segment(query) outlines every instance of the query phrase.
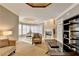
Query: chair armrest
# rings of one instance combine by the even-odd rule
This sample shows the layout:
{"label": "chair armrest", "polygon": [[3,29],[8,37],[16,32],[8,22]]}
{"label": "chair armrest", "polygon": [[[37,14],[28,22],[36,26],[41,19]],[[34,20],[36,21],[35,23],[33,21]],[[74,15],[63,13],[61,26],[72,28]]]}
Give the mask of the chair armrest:
{"label": "chair armrest", "polygon": [[9,45],[11,46],[15,46],[16,44],[16,40],[9,40]]}

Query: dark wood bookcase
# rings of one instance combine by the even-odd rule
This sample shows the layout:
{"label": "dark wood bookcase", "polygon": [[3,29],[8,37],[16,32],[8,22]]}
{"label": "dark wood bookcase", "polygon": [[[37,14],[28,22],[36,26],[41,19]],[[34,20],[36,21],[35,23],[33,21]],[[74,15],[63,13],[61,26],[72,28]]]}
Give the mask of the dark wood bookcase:
{"label": "dark wood bookcase", "polygon": [[70,18],[63,21],[63,48],[65,52],[68,52],[75,51],[79,53],[79,15],[75,15],[77,16],[74,16]]}

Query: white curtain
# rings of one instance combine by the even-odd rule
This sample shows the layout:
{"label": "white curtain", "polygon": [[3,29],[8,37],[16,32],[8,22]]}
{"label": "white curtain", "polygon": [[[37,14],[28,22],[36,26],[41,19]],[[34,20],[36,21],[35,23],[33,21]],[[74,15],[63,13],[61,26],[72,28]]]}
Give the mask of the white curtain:
{"label": "white curtain", "polygon": [[25,24],[27,25],[23,24],[19,24],[19,35],[23,35],[29,33],[31,29],[32,34],[33,33],[38,33],[42,34],[43,32],[43,25],[29,25]]}

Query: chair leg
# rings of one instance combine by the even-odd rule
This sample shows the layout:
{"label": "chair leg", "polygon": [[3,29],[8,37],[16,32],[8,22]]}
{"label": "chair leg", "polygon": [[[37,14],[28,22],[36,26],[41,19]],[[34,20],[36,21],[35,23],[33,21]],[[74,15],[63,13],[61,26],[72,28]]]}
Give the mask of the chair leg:
{"label": "chair leg", "polygon": [[48,51],[44,54],[48,54],[49,51]]}
{"label": "chair leg", "polygon": [[15,51],[12,52],[15,53]]}

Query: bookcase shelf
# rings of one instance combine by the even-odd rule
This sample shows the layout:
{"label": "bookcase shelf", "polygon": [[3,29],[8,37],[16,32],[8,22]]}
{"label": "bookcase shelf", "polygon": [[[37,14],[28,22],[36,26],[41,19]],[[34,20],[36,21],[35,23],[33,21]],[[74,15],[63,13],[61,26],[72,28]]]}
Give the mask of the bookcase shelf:
{"label": "bookcase shelf", "polygon": [[79,22],[73,22],[64,24],[65,25],[70,25],[79,24]]}
{"label": "bookcase shelf", "polygon": [[79,39],[70,39],[73,40],[79,40]]}
{"label": "bookcase shelf", "polygon": [[79,31],[75,30],[70,31],[73,32],[79,32]]}
{"label": "bookcase shelf", "polygon": [[79,22],[72,22],[68,25],[79,24]]}
{"label": "bookcase shelf", "polygon": [[[77,51],[75,52],[79,52],[79,38],[76,37],[79,36],[79,29],[76,30],[74,29],[79,27],[79,15],[75,15],[77,16],[74,16],[70,18],[63,21],[63,47],[64,51],[68,52],[73,51],[74,51],[73,48]],[[74,35],[75,33],[76,35],[77,36]],[[74,37],[76,38],[73,38]],[[70,44],[70,42],[71,42],[71,43]],[[75,43],[74,44],[74,42],[75,42]]]}

